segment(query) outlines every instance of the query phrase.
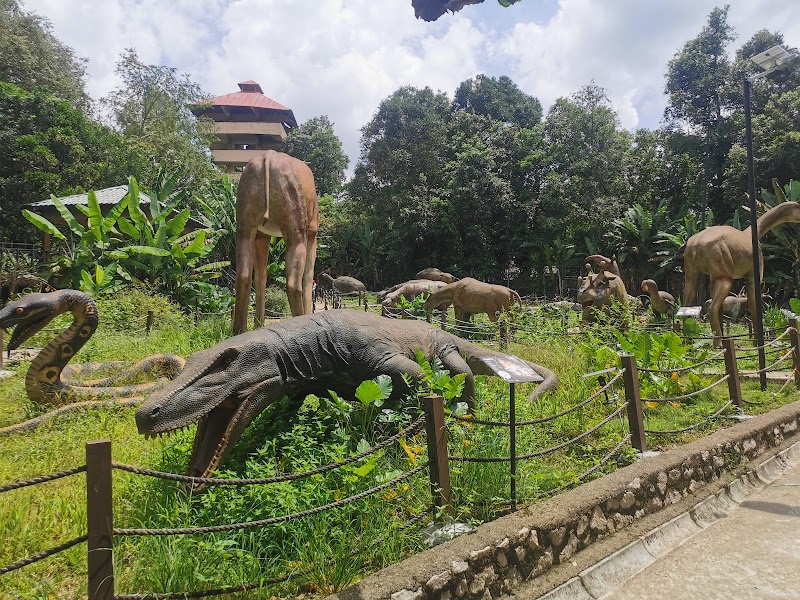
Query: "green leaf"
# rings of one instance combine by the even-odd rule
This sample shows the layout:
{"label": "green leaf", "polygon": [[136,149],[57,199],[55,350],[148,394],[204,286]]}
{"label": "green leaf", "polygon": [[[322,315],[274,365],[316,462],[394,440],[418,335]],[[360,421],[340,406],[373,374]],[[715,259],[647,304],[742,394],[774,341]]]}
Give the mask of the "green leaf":
{"label": "green leaf", "polygon": [[63,203],[59,198],[51,194],[51,200],[56,207],[60,215],[64,219],[71,231],[77,235],[81,235],[85,232],[85,228],[79,223],[77,221],[71,212]]}
{"label": "green leaf", "polygon": [[195,254],[197,255],[201,254],[205,243],[205,231],[200,230],[195,240],[184,249],[184,254],[189,255]]}
{"label": "green leaf", "polygon": [[127,202],[124,196],[111,208],[103,220],[102,225],[103,230],[106,232],[110,231],[115,225],[127,206]]}
{"label": "green leaf", "polygon": [[793,298],[789,300],[789,304],[791,309],[794,314],[800,316],[800,299],[794,298]]}
{"label": "green leaf", "polygon": [[94,291],[95,287],[94,283],[92,280],[91,276],[87,271],[82,269],[81,272],[81,281],[82,279],[81,290],[88,292]]}
{"label": "green leaf", "polygon": [[117,222],[117,226],[121,232],[136,241],[139,241],[140,237],[140,231],[136,228],[134,224],[126,218],[120,218]]}
{"label": "green leaf", "polygon": [[124,249],[128,252],[136,254],[154,256],[167,257],[171,256],[170,251],[165,249],[152,246],[145,246],[138,245],[134,246],[129,246]]}
{"label": "green leaf", "polygon": [[95,280],[98,288],[103,284],[104,278],[105,273],[103,269],[100,265],[95,265]]}
{"label": "green leaf", "polygon": [[174,238],[180,235],[183,231],[189,218],[190,214],[189,208],[186,208],[174,217],[165,223],[164,227],[170,238]]}
{"label": "green leaf", "polygon": [[61,240],[66,240],[65,236],[60,232],[56,226],[51,223],[48,219],[23,208],[22,212],[23,216],[37,228]]}
{"label": "green leaf", "polygon": [[103,220],[101,209],[95,193],[92,189],[88,193],[88,205],[89,209],[88,220],[89,227],[94,235],[97,242],[102,242],[103,240],[102,224]]}
{"label": "green leaf", "polygon": [[382,399],[382,391],[380,386],[373,380],[365,380],[357,388],[355,394],[356,398],[361,401],[363,405],[368,406]]}
{"label": "green leaf", "polygon": [[148,225],[147,219],[144,213],[139,206],[140,198],[138,186],[135,177],[130,177],[128,186],[127,203],[128,211],[131,219],[139,231],[143,231]]}

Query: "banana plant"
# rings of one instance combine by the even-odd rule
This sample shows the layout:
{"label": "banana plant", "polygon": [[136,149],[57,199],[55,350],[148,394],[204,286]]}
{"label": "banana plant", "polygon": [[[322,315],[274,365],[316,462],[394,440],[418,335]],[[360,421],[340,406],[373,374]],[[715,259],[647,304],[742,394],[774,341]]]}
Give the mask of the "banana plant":
{"label": "banana plant", "polygon": [[[774,229],[761,241],[765,264],[765,282],[777,294],[782,286],[783,291],[780,295],[780,300],[784,300],[791,296],[800,297],[800,237],[797,224],[784,224]],[[774,178],[772,184],[773,192],[763,189],[757,204],[760,214],[772,208],[787,201],[794,202],[800,201],[800,181],[791,181],[783,187]]]}
{"label": "banana plant", "polygon": [[87,193],[87,206],[77,205],[78,210],[87,217],[87,226],[82,225],[60,199],[51,194],[51,200],[69,229],[69,237],[45,217],[26,209],[22,211],[23,216],[40,230],[51,235],[64,243],[64,252],[49,264],[49,268],[59,279],[59,286],[76,286],[82,281],[81,271],[121,256],[114,250],[119,232],[116,225],[127,205],[127,195],[118,202],[103,216],[94,190]]}
{"label": "banana plant", "polygon": [[107,294],[115,293],[124,287],[125,283],[120,280],[115,278],[118,266],[116,262],[111,262],[104,268],[96,264],[94,276],[84,269],[81,270],[81,277],[80,290],[94,297]]}

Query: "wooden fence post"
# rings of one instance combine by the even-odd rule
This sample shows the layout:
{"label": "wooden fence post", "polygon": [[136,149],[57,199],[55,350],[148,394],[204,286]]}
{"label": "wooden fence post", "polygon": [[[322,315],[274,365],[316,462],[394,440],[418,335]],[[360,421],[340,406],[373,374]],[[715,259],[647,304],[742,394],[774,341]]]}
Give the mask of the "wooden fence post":
{"label": "wooden fence post", "polygon": [[621,362],[622,366],[625,370],[623,377],[627,404],[627,412],[632,446],[642,452],[647,452],[646,435],[644,429],[637,364],[635,356],[626,355],[621,357]]}
{"label": "wooden fence post", "polygon": [[194,319],[195,325],[196,327],[199,323],[200,319],[200,308],[199,308],[197,299],[195,297],[195,314]]}
{"label": "wooden fence post", "polygon": [[5,351],[4,344],[4,330],[0,327],[0,370],[4,370],[4,355]]}
{"label": "wooden fence post", "polygon": [[800,389],[800,332],[798,329],[798,318],[791,318],[789,321],[789,326],[793,329],[790,333],[790,337],[793,347],[793,368],[795,383],[797,388]]}
{"label": "wooden fence post", "polygon": [[112,473],[111,458],[111,440],[101,440],[86,443],[87,528],[88,600],[114,600],[113,545]]}
{"label": "wooden fence post", "polygon": [[725,361],[726,373],[729,377],[727,381],[730,399],[735,403],[738,408],[740,413],[744,412],[739,374],[734,342],[733,338],[728,337],[722,340],[722,344],[725,351]]}
{"label": "wooden fence post", "polygon": [[154,311],[152,310],[148,310],[147,314],[146,327],[146,334],[149,335],[151,331],[153,325],[154,319]]}
{"label": "wooden fence post", "polygon": [[452,503],[452,497],[445,421],[444,416],[444,399],[439,396],[428,396],[423,398],[423,405],[426,417],[425,421],[430,474],[431,491],[435,506],[444,507],[449,516],[454,516],[454,511]]}

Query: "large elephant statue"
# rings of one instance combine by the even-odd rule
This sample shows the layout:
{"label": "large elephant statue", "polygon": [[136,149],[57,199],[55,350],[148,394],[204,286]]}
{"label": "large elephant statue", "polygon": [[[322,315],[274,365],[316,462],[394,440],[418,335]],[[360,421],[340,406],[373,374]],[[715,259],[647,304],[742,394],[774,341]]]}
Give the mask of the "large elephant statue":
{"label": "large elephant statue", "polygon": [[366,295],[366,287],[364,283],[357,279],[349,276],[340,276],[334,279],[329,273],[323,273],[319,275],[318,286],[324,290],[332,290],[340,294],[349,294],[358,293],[359,306],[362,300]]}
{"label": "large elephant statue", "polygon": [[492,322],[497,321],[500,311],[507,311],[517,302],[522,306],[521,298],[517,292],[504,286],[485,283],[472,278],[465,278],[449,284],[430,294],[425,303],[425,307],[428,321],[430,321],[434,308],[453,304],[456,321],[469,321],[474,314],[486,313]]}
{"label": "large elephant statue", "polygon": [[429,267],[417,273],[415,277],[418,279],[425,279],[437,281],[441,281],[447,283],[452,283],[458,279],[451,274],[441,271],[437,268],[433,267]]}
{"label": "large elephant statue", "polygon": [[233,334],[242,333],[247,330],[251,285],[255,273],[256,306],[255,321],[258,326],[264,322],[267,269],[271,236],[279,236],[285,239],[286,287],[292,316],[313,313],[312,290],[319,220],[317,199],[312,171],[306,163],[283,153],[268,150],[264,154],[250,160],[242,173],[237,191],[236,208],[236,295]]}
{"label": "large elephant statue", "polygon": [[405,282],[392,291],[385,294],[382,300],[382,305],[388,307],[394,307],[402,296],[406,301],[411,301],[421,295],[435,292],[448,284],[442,281],[423,279],[416,279]]}

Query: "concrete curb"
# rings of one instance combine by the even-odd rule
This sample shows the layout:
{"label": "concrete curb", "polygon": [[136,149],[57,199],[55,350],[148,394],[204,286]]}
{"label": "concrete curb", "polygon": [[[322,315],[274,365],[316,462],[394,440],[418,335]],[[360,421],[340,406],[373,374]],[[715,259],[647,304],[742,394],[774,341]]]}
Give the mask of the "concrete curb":
{"label": "concrete curb", "polygon": [[754,469],[732,481],[715,494],[711,495],[690,509],[641,537],[636,541],[612,554],[545,595],[540,596],[540,600],[572,600],[598,599],[612,592],[634,576],[693,536],[727,515],[730,510],[752,493],[765,487],[782,475],[786,469],[800,462],[800,441],[757,465]]}

